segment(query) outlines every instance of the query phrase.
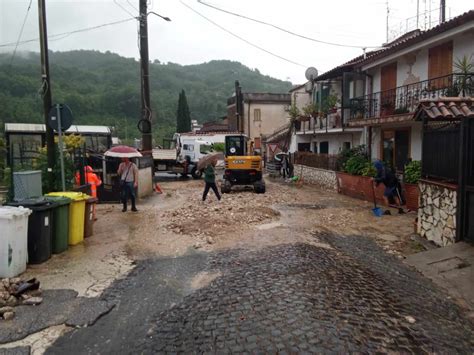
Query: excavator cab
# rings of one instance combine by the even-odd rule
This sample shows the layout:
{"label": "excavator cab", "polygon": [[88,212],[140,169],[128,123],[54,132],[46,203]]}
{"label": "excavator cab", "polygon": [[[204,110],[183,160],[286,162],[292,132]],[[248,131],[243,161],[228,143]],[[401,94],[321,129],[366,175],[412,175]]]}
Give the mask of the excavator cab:
{"label": "excavator cab", "polygon": [[263,179],[262,159],[261,156],[248,154],[248,137],[242,135],[229,135],[225,137],[225,165],[224,180],[221,186],[221,193],[229,193],[233,185],[252,185],[256,193],[265,193],[265,183]]}

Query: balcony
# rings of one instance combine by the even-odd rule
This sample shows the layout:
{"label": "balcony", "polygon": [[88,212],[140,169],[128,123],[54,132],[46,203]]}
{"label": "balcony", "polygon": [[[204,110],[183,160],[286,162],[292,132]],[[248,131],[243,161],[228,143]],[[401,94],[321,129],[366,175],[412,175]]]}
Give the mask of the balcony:
{"label": "balcony", "polygon": [[306,121],[299,121],[296,127],[296,134],[304,134],[319,133],[329,131],[335,129],[342,128],[342,122],[340,116],[340,110],[337,112],[330,113],[325,117],[317,117],[315,118],[311,117]]}
{"label": "balcony", "polygon": [[399,87],[390,90],[378,92],[364,96],[355,98],[350,100],[350,120],[361,119],[380,118],[397,115],[414,113],[421,99],[435,99],[442,96],[452,97],[456,97],[460,95],[467,96],[474,94],[474,73],[466,74],[452,74]]}

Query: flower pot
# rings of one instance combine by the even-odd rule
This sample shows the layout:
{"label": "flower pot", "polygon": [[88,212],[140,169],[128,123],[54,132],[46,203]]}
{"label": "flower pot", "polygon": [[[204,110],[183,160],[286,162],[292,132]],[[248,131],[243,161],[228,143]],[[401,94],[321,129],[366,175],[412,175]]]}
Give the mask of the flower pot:
{"label": "flower pot", "polygon": [[414,211],[418,209],[419,205],[419,189],[418,184],[414,184],[406,183],[404,185],[405,191],[406,205],[407,209]]}
{"label": "flower pot", "polygon": [[[338,192],[345,195],[363,200],[370,202],[373,202],[373,180],[369,177],[353,175],[341,172],[337,172],[336,174],[338,182]],[[384,184],[378,184],[380,185],[375,187],[375,192],[377,204],[384,204],[383,194],[384,192]]]}

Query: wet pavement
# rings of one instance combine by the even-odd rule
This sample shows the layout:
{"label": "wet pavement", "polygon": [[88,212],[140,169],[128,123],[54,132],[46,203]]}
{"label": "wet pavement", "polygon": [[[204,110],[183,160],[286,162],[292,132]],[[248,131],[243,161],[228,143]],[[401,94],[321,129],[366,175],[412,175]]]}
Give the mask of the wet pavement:
{"label": "wet pavement", "polygon": [[[60,338],[48,353],[165,353],[184,352],[236,353],[245,352],[272,353],[339,353],[356,352],[471,353],[474,346],[474,327],[463,315],[460,309],[429,281],[410,269],[395,257],[388,255],[370,239],[356,236],[348,237],[321,235],[314,237],[322,247],[300,243],[279,245],[255,251],[237,249],[168,260],[143,262],[129,277],[117,284],[106,299],[111,297],[120,303],[108,316],[101,319],[93,327],[76,330]],[[194,292],[185,285],[199,270],[221,273],[213,282]],[[164,269],[171,279],[162,279]]]}

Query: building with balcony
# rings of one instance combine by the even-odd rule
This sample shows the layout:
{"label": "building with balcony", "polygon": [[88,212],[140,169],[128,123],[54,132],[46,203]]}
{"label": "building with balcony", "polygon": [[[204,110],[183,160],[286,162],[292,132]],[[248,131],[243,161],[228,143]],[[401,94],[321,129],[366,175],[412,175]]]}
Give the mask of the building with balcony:
{"label": "building with balcony", "polygon": [[[308,151],[320,154],[337,154],[344,150],[363,143],[363,127],[349,127],[348,122],[350,115],[349,105],[351,97],[364,94],[360,82],[352,81],[357,75],[353,70],[355,64],[364,59],[362,55],[329,71],[315,78],[312,82],[308,82],[302,86],[305,92],[310,94],[311,99],[304,104],[294,99],[292,100],[301,112],[301,116],[296,125],[290,151]],[[312,104],[315,111],[308,115],[303,108],[308,104]]]}
{"label": "building with balcony", "polygon": [[363,91],[363,95],[351,95],[349,102],[349,110],[348,126],[362,128],[366,131],[365,140],[370,152],[372,159],[382,159],[401,172],[409,159],[421,160],[422,124],[414,120],[414,112],[422,99],[436,99],[441,97],[472,96],[474,92],[474,73],[468,67],[462,68],[460,62],[464,59],[469,63],[474,61],[474,10],[464,14],[426,31],[415,30],[386,45],[383,49],[368,53],[364,59],[359,61],[352,67],[359,75],[351,80],[353,87]]}

